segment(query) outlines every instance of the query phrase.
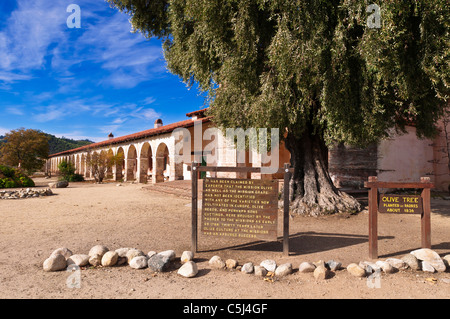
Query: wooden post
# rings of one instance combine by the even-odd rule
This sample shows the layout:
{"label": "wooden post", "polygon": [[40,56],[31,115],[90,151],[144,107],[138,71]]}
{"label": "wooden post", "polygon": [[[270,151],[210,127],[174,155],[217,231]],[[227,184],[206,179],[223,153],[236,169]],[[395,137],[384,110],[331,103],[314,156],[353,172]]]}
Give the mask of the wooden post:
{"label": "wooden post", "polygon": [[284,202],[283,225],[283,255],[288,256],[289,256],[289,194],[290,196],[289,187],[290,173],[289,169],[290,165],[286,163],[284,165]]}
{"label": "wooden post", "polygon": [[192,182],[192,208],[191,227],[192,231],[191,236],[191,249],[193,253],[196,253],[198,248],[197,246],[198,238],[197,239],[198,233],[198,168],[199,164],[195,162],[192,162],[191,176]]}
{"label": "wooden post", "polygon": [[[372,259],[378,259],[378,226],[377,222],[378,208],[378,187],[372,185],[369,190],[368,198],[369,210],[369,257]],[[369,176],[369,182],[377,182],[377,177],[373,176]]]}
{"label": "wooden post", "polygon": [[[431,213],[430,204],[430,188],[426,187],[422,191],[421,198],[422,196],[423,211],[421,217],[421,244],[422,248],[431,248],[431,224],[430,217]],[[421,183],[430,183],[430,177],[421,177]]]}

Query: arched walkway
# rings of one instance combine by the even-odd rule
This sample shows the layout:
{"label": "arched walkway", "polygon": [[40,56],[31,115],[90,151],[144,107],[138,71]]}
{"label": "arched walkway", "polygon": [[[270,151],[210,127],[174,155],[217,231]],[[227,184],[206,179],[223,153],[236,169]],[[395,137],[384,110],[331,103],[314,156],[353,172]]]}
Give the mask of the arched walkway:
{"label": "arched walkway", "polygon": [[84,175],[85,177],[86,175],[86,157],[83,153],[81,156],[80,170],[80,174]]}
{"label": "arched walkway", "polygon": [[110,163],[109,161],[114,157],[114,153],[112,149],[109,149],[107,153],[107,160],[108,166],[106,171],[106,175],[105,178],[108,179],[112,179],[114,178],[113,173],[113,168]]}
{"label": "arched walkway", "polygon": [[132,181],[136,180],[137,166],[137,151],[135,146],[131,144],[128,150],[126,161],[125,180],[128,181]]}
{"label": "arched walkway", "polygon": [[156,159],[155,164],[153,182],[155,183],[164,182],[165,180],[166,171],[168,172],[170,171],[169,160],[169,151],[167,145],[164,143],[160,143],[158,147],[155,155]]}
{"label": "arched walkway", "polygon": [[153,174],[153,161],[152,150],[150,144],[147,142],[143,144],[141,151],[140,157],[139,178],[139,182],[142,183],[147,183],[149,176],[151,177]]}
{"label": "arched walkway", "polygon": [[116,155],[121,157],[123,159],[117,163],[116,162],[115,169],[115,179],[116,181],[120,181],[123,180],[124,176],[125,160],[125,155],[124,151],[122,147],[119,147]]}

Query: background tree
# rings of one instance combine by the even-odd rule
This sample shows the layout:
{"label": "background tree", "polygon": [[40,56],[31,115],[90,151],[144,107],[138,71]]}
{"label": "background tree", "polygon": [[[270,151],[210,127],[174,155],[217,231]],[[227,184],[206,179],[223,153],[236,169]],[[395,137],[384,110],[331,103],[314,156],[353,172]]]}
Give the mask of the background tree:
{"label": "background tree", "polygon": [[107,172],[115,165],[123,160],[122,154],[113,155],[113,154],[105,152],[88,152],[86,159],[87,166],[90,168],[96,182],[99,183],[103,182],[103,181],[106,176]]}
{"label": "background tree", "polygon": [[6,142],[1,144],[0,149],[0,162],[8,166],[19,167],[30,174],[42,168],[48,158],[49,152],[48,138],[45,134],[38,130],[19,128],[21,129],[13,130],[6,134],[4,139]]}
{"label": "background tree", "polygon": [[224,0],[220,1],[202,0],[107,0],[115,7],[130,14],[133,28],[147,37],[155,36],[164,39],[164,52],[169,70],[178,75],[191,87],[197,82],[202,91],[208,92],[210,113],[219,127],[256,127],[279,128],[286,146],[290,152],[294,173],[290,183],[292,197],[291,208],[295,213],[317,215],[331,212],[359,210],[360,206],[356,200],[335,188],[327,170],[327,146],[338,141],[363,146],[387,136],[390,128],[404,133],[407,123],[415,122],[418,137],[433,137],[436,133],[436,122],[440,117],[449,95],[449,10],[447,0],[419,1],[385,1],[378,3],[381,7],[380,28],[369,28],[367,22],[371,13],[365,12],[372,1],[356,0],[272,0]]}

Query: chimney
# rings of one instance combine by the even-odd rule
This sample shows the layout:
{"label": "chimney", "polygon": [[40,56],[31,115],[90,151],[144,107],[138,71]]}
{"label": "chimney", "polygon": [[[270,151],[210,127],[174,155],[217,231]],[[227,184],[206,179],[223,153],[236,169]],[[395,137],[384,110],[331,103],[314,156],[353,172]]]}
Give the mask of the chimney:
{"label": "chimney", "polygon": [[161,119],[157,119],[154,124],[154,128],[158,128],[164,125],[163,124],[163,123]]}
{"label": "chimney", "polygon": [[114,138],[114,134],[113,136],[112,131],[108,136],[108,140],[110,140]]}

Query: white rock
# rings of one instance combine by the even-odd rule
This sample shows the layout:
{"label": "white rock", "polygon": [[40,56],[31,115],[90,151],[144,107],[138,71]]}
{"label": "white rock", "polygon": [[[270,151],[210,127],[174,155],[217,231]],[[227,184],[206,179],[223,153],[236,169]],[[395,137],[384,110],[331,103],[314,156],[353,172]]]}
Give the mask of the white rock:
{"label": "white rock", "polygon": [[128,260],[126,256],[127,252],[132,248],[118,248],[120,249],[116,249],[115,251],[118,255],[117,265],[119,266],[124,264],[128,262]]}
{"label": "white rock", "polygon": [[128,264],[130,264],[131,260],[135,257],[140,256],[145,256],[145,255],[142,251],[138,249],[132,248],[131,250],[130,248],[126,254],[126,256]]}
{"label": "white rock", "polygon": [[100,266],[101,264],[102,256],[95,254],[97,255],[90,256],[89,260],[89,264],[95,267]]}
{"label": "white rock", "polygon": [[136,269],[142,269],[147,267],[148,265],[148,258],[145,256],[135,256],[134,259],[133,257],[129,263],[129,265],[130,267]]}
{"label": "white rock", "polygon": [[447,255],[442,258],[444,262],[444,263],[448,269],[450,266],[450,254],[448,255]]}
{"label": "white rock", "polygon": [[260,264],[260,266],[264,267],[267,271],[271,272],[275,272],[275,270],[277,266],[275,261],[274,260],[266,259],[268,260],[263,260]]}
{"label": "white rock", "polygon": [[192,261],[194,257],[194,253],[191,251],[184,251],[182,254],[180,259],[182,263],[185,263],[189,261]]}
{"label": "white rock", "polygon": [[92,247],[89,252],[89,256],[91,257],[95,255],[100,255],[102,257],[109,249],[105,246],[101,245],[97,245],[93,247]]}
{"label": "white rock", "polygon": [[254,269],[253,263],[249,262],[247,263],[246,263],[242,266],[241,271],[242,272],[248,274],[249,274],[253,273]]}
{"label": "white rock", "polygon": [[347,266],[347,271],[352,275],[358,277],[364,277],[366,276],[366,272],[365,269],[359,266],[355,263],[352,263]]}
{"label": "white rock", "polygon": [[328,278],[329,276],[329,271],[324,265],[320,265],[316,267],[313,273],[314,278],[317,280],[324,280]]}
{"label": "white rock", "polygon": [[118,253],[115,251],[107,251],[102,257],[101,262],[102,266],[106,267],[110,267],[116,265],[119,257]]}
{"label": "white rock", "polygon": [[116,253],[117,251],[118,256],[121,257],[126,257],[127,252],[131,249],[133,248],[129,248],[123,247],[125,248],[120,248],[115,250]]}
{"label": "white rock", "polygon": [[421,266],[423,271],[425,272],[429,272],[434,273],[435,271],[435,269],[429,262],[425,261],[421,261]]}
{"label": "white rock", "polygon": [[426,248],[422,248],[422,249],[415,250],[411,252],[409,252],[417,258],[417,259],[428,262],[436,271],[440,272],[444,272],[446,269],[446,267],[443,261],[438,254],[434,251],[430,249]]}
{"label": "white rock", "polygon": [[395,268],[389,263],[385,261],[377,261],[376,264],[378,266],[382,269],[384,273],[389,274],[393,273],[395,272]]}
{"label": "white rock", "polygon": [[209,261],[209,266],[210,264],[211,268],[218,269],[222,269],[226,268],[226,264],[225,263],[221,258],[222,257],[215,255],[217,256],[213,256]]}
{"label": "white rock", "polygon": [[366,261],[362,261],[359,263],[359,267],[363,268],[366,272],[366,273],[370,274],[374,272],[380,271],[382,270],[380,265],[379,265],[374,262]]}
{"label": "white rock", "polygon": [[406,255],[402,257],[402,259],[408,266],[410,268],[413,270],[420,270],[420,265],[419,261],[414,255],[410,254],[406,254]]}
{"label": "white rock", "polygon": [[275,275],[280,277],[288,275],[292,273],[292,264],[290,263],[287,263],[280,265],[276,268],[275,273]]}
{"label": "white rock", "polygon": [[59,254],[54,254],[56,255],[51,256],[44,261],[43,266],[43,270],[47,272],[59,271],[64,269],[67,267],[67,263],[66,259],[63,255]]}
{"label": "white rock", "polygon": [[67,260],[67,265],[71,265],[73,264],[82,267],[88,265],[90,256],[85,254],[77,254],[70,256]]}
{"label": "white rock", "polygon": [[163,251],[157,254],[163,257],[168,257],[170,262],[171,261],[174,260],[176,256],[176,254],[174,250],[165,250],[167,251]]}
{"label": "white rock", "polygon": [[299,267],[299,272],[304,273],[314,272],[314,271],[316,267],[313,263],[309,262],[302,262]]}
{"label": "white rock", "polygon": [[397,269],[402,270],[404,270],[408,268],[408,266],[404,260],[396,258],[389,258],[385,260],[387,262],[392,266]]}
{"label": "white rock", "polygon": [[231,269],[233,269],[237,267],[238,266],[238,262],[236,260],[232,259],[228,259],[225,261],[226,267],[226,268]]}
{"label": "white rock", "polygon": [[53,256],[57,254],[63,255],[66,259],[73,255],[72,250],[71,252],[68,248],[62,247],[57,249],[52,252],[51,256]]}
{"label": "white rock", "polygon": [[147,253],[147,257],[150,258],[158,253],[155,251],[150,251]]}
{"label": "white rock", "polygon": [[177,273],[182,276],[188,278],[190,278],[195,277],[198,273],[198,268],[196,263],[190,260],[188,260],[180,267]]}
{"label": "white rock", "polygon": [[337,261],[331,260],[330,260],[326,262],[326,264],[327,268],[331,271],[336,271],[341,269],[342,267],[342,263]]}
{"label": "white rock", "polygon": [[268,272],[265,268],[258,265],[255,265],[254,268],[254,272],[255,276],[265,277],[266,276]]}

